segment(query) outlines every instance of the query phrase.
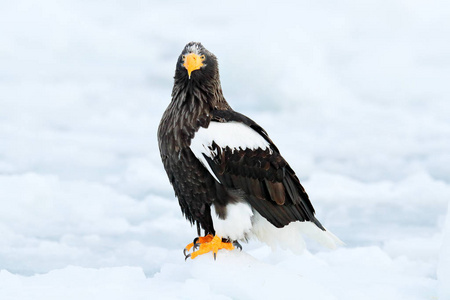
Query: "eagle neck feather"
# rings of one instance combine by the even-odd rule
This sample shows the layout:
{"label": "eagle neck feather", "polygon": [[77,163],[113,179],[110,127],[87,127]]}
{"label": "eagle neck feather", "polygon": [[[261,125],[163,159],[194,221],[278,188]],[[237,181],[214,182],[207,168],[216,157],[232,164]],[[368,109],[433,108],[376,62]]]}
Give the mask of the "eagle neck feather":
{"label": "eagle neck feather", "polygon": [[167,143],[169,147],[177,152],[188,147],[197,130],[201,127],[208,127],[211,120],[211,111],[215,109],[225,110],[231,109],[223,96],[219,80],[208,89],[199,86],[195,81],[191,81],[186,84],[175,84],[172,93],[172,100],[164,114],[160,127],[165,129],[160,131],[166,136],[159,143]]}

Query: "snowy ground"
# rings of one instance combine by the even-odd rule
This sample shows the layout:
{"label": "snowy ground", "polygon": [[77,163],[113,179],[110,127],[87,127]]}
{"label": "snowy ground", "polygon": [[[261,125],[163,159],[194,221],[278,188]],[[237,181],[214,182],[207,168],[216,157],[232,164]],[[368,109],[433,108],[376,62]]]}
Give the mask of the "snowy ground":
{"label": "snowy ground", "polygon": [[[296,299],[450,299],[450,216],[447,212],[450,195],[450,9],[448,1],[343,1],[296,2],[230,1],[223,3],[150,2],[110,1],[27,1],[0,1],[0,299]],[[157,124],[169,101],[176,59],[187,41],[200,41],[219,58],[224,94],[232,106],[263,125],[297,173],[311,197],[320,220],[348,245],[332,252],[309,242],[309,251],[300,256],[279,250],[274,252],[256,241],[244,245],[244,252],[220,253],[215,263],[209,254],[185,263],[182,248],[195,237],[195,230],[183,219],[160,161],[156,140]]]}

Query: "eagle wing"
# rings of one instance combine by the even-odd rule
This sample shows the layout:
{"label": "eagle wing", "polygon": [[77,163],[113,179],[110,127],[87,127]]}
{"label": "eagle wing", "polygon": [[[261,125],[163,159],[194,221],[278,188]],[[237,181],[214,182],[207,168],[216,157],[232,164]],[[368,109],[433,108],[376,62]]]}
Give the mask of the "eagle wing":
{"label": "eagle wing", "polygon": [[314,216],[315,211],[306,192],[292,169],[280,153],[265,131],[257,123],[245,116],[232,110],[214,110],[208,128],[201,127],[196,133],[191,142],[190,148],[195,155],[219,184],[230,190],[234,190],[245,194],[244,199],[273,225],[280,228],[294,221],[312,221],[321,229],[326,230]]}

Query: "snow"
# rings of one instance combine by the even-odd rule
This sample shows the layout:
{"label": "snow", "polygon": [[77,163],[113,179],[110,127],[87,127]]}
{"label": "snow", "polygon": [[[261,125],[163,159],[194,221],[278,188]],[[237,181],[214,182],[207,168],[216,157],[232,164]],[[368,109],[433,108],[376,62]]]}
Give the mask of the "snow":
{"label": "snow", "polygon": [[439,299],[450,299],[450,284],[449,286],[450,278],[450,202],[449,205],[444,231],[444,238],[440,252],[439,262],[437,272],[439,287]]}
{"label": "snow", "polygon": [[[232,1],[189,7],[184,2],[74,1],[39,1],[20,0],[0,2],[0,260],[0,299],[217,299],[308,298],[321,299],[449,299],[449,266],[450,132],[450,83],[449,1],[392,1],[298,2]],[[243,251],[219,252],[215,262],[210,254],[185,262],[182,250],[197,234],[183,218],[160,161],[155,133],[162,113],[169,102],[176,59],[188,41],[199,41],[219,58],[223,93],[234,109],[247,115],[264,127],[297,174],[311,197],[320,221],[347,245],[331,251],[307,239],[308,250],[300,256],[281,249],[274,251],[256,240],[243,245]]]}

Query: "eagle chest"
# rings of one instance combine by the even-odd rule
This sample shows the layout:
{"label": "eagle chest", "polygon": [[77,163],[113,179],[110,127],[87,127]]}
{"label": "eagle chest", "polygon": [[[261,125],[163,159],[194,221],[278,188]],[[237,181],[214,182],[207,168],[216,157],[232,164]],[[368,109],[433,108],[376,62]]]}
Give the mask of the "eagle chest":
{"label": "eagle chest", "polygon": [[201,214],[205,209],[205,203],[209,204],[213,201],[215,197],[213,180],[207,171],[191,151],[190,146],[191,141],[198,129],[209,121],[206,116],[198,113],[184,111],[175,115],[169,112],[161,123],[159,133],[159,141],[161,150],[161,154],[165,169],[174,188],[176,194],[184,211],[188,214],[194,215]]}

